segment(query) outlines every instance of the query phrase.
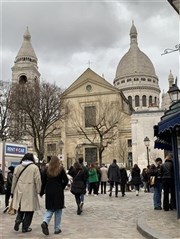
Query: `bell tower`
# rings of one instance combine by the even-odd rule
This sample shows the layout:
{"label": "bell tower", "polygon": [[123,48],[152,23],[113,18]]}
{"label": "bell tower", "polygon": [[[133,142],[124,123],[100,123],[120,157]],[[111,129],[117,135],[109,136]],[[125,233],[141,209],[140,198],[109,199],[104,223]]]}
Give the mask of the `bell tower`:
{"label": "bell tower", "polygon": [[37,64],[38,60],[31,43],[31,36],[27,27],[23,37],[24,37],[22,45],[16,57],[14,62],[14,66],[12,68],[12,83],[15,84],[32,84],[38,82],[39,82],[40,76],[40,74],[38,70],[38,66]]}

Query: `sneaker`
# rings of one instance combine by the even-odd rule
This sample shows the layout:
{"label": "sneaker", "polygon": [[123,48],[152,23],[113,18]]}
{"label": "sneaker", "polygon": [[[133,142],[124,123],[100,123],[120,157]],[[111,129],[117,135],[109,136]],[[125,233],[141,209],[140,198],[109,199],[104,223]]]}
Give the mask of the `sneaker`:
{"label": "sneaker", "polygon": [[59,230],[54,232],[54,234],[58,234],[62,232],[60,228]]}
{"label": "sneaker", "polygon": [[112,192],[110,192],[109,195],[110,198],[112,196]]}
{"label": "sneaker", "polygon": [[43,223],[41,225],[42,230],[43,234],[48,235],[49,235],[48,225],[44,220]]}
{"label": "sneaker", "polygon": [[155,207],[154,210],[161,210],[163,209],[159,206],[157,207]]}

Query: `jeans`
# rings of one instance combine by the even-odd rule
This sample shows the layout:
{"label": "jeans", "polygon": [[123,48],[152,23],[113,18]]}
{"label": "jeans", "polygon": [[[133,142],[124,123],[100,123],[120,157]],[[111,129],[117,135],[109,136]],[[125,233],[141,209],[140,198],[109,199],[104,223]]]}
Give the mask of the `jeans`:
{"label": "jeans", "polygon": [[110,181],[110,193],[112,193],[112,189],[113,189],[115,183],[115,194],[117,197],[118,193],[118,188],[119,182]]}
{"label": "jeans", "polygon": [[80,196],[80,200],[83,204],[84,202],[84,194],[81,194]]}
{"label": "jeans", "polygon": [[101,194],[104,194],[102,193],[106,194],[106,181],[101,181]]}
{"label": "jeans", "polygon": [[55,219],[54,224],[54,230],[57,231],[61,229],[61,223],[62,209],[59,209],[55,210],[47,210],[44,215],[44,220],[42,221],[45,221],[48,225],[53,215],[53,212],[55,217],[53,218]]}
{"label": "jeans", "polygon": [[161,199],[162,187],[162,183],[161,182],[157,182],[155,186],[154,187],[154,195],[153,196],[154,208],[161,207]]}

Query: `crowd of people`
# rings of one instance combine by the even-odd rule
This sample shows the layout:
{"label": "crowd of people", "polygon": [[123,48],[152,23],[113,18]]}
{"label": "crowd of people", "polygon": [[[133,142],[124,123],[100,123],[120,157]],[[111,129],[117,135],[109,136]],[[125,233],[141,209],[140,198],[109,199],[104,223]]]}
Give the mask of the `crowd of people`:
{"label": "crowd of people", "polygon": [[100,167],[96,162],[84,167],[83,158],[80,158],[66,172],[61,162],[57,156],[52,156],[44,168],[40,169],[35,163],[33,154],[27,152],[22,159],[19,165],[15,167],[11,166],[7,175],[6,186],[1,172],[0,173],[0,187],[5,189],[5,207],[4,214],[8,209],[10,196],[12,199],[12,206],[17,212],[14,227],[14,231],[19,231],[20,224],[22,224],[22,232],[25,233],[32,231],[31,227],[34,211],[40,209],[38,194],[41,198],[45,194],[45,206],[46,210],[42,219],[41,228],[44,235],[49,235],[49,231],[48,226],[54,213],[54,234],[58,234],[61,233],[61,221],[62,211],[65,206],[64,191],[68,184],[68,175],[72,177],[72,181],[70,191],[74,196],[77,207],[77,216],[82,214],[84,202],[84,194],[98,196],[98,194],[104,194],[108,193],[109,198],[113,196],[118,197],[120,191],[123,198],[126,191],[135,191],[135,195],[139,196],[140,188],[143,188],[144,192],[153,192],[153,202],[155,211],[163,209],[166,211],[176,209],[173,162],[172,156],[169,153],[165,158],[164,164],[161,158],[156,158],[154,164],[148,166],[141,171],[137,164],[135,164],[128,174],[124,166],[119,167],[115,158],[108,167],[104,164]]}

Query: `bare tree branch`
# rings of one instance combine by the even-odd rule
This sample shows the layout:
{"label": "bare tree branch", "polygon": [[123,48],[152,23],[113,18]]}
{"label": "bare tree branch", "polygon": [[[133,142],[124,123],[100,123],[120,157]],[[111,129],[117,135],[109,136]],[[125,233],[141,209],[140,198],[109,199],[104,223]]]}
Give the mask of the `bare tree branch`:
{"label": "bare tree branch", "polygon": [[[14,114],[13,122],[16,123],[17,120],[21,127],[21,132],[22,139],[29,135],[33,139],[34,143],[34,147],[40,161],[44,156],[44,146],[45,140],[48,136],[52,136],[55,131],[60,128],[60,121],[64,120],[67,113],[65,109],[65,105],[63,97],[63,91],[54,84],[43,82],[39,84],[37,82],[33,85],[25,84],[21,84],[14,85],[12,89],[11,100],[11,109]],[[17,116],[17,111],[19,116],[23,116],[23,119],[20,123]]]}

